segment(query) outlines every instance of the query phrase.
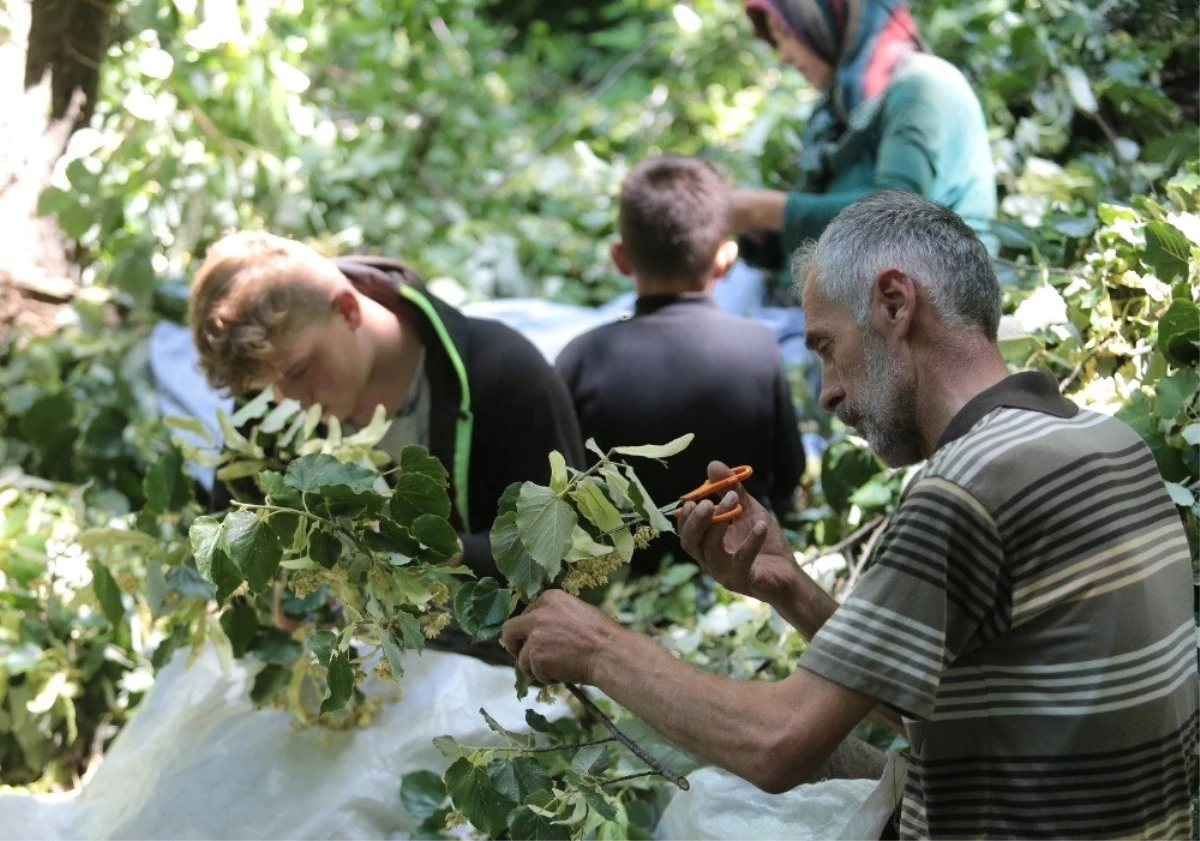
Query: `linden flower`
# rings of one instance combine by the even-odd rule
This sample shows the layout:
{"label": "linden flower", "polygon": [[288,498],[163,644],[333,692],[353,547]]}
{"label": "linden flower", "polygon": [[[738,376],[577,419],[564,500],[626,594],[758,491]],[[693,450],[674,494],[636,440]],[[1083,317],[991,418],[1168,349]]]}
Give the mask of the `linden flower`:
{"label": "linden flower", "polygon": [[621,566],[623,561],[619,555],[614,552],[605,555],[586,558],[573,564],[571,569],[564,578],[561,588],[573,595],[578,595],[580,591],[589,587],[597,586],[607,583],[609,574]]}
{"label": "linden flower", "polygon": [[422,614],[418,620],[422,627],[423,632],[426,637],[430,639],[436,638],[449,624],[451,620],[451,614],[443,611],[439,611]]}

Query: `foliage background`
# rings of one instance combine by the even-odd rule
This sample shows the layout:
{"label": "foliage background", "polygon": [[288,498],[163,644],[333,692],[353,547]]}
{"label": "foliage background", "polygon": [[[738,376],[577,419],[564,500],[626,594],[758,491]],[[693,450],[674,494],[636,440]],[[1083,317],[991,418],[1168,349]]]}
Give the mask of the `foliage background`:
{"label": "foliage background", "polygon": [[[659,151],[705,154],[722,162],[741,184],[788,185],[797,138],[816,97],[755,38],[734,0],[615,0],[569,11],[550,2],[360,0],[331,6],[287,0],[130,0],[117,5],[94,117],[75,134],[39,204],[75,243],[85,283],[52,336],[10,335],[0,353],[0,668],[0,782],[43,789],[75,785],[152,682],[153,670],[209,620],[185,536],[193,501],[147,384],[144,336],[153,320],[183,318],[188,264],[229,227],[260,226],[313,241],[325,251],[375,250],[405,257],[450,301],[535,294],[576,303],[602,303],[627,286],[607,262],[617,186],[630,163]],[[1184,519],[1196,558],[1200,484],[1200,309],[1200,168],[1197,151],[1197,9],[1184,2],[917,0],[913,9],[933,49],[962,67],[979,93],[989,121],[1001,195],[1006,356],[1014,365],[1047,367],[1077,402],[1122,416],[1149,441]],[[805,475],[805,506],[788,522],[797,546],[840,593],[856,580],[906,476],[888,471],[818,411],[799,373],[795,383],[807,426],[832,442]],[[788,668],[799,649],[778,644],[780,627],[679,574],[651,591],[610,593],[611,610],[647,627],[655,614],[670,645],[712,667],[747,675]],[[739,645],[713,643],[730,626]]]}

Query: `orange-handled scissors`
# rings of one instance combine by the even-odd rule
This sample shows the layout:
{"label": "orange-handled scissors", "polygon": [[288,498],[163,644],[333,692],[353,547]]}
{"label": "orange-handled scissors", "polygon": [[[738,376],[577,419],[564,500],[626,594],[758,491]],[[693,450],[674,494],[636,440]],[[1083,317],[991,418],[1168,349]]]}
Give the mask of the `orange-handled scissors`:
{"label": "orange-handled scissors", "polygon": [[[732,475],[716,481],[709,481],[680,497],[680,502],[696,502],[710,495],[724,492],[753,475],[753,469],[746,464],[733,468]],[[742,513],[743,508],[740,503],[730,510],[716,515],[711,519],[713,523],[725,522],[735,519]],[[675,508],[674,515],[679,516],[682,512],[682,506]]]}

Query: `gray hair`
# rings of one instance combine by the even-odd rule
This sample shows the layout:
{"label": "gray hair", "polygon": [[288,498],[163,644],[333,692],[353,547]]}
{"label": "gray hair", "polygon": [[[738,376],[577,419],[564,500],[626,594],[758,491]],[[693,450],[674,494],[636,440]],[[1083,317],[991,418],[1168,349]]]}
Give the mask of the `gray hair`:
{"label": "gray hair", "polygon": [[792,275],[799,292],[811,272],[815,271],[814,282],[823,295],[849,309],[861,325],[867,321],[874,282],[886,269],[897,268],[911,277],[928,298],[939,318],[951,329],[979,331],[995,341],[1001,314],[1001,295],[989,253],[972,229],[955,212],[913,193],[891,190],[875,193],[846,207],[827,227],[818,241],[806,243],[792,257]]}

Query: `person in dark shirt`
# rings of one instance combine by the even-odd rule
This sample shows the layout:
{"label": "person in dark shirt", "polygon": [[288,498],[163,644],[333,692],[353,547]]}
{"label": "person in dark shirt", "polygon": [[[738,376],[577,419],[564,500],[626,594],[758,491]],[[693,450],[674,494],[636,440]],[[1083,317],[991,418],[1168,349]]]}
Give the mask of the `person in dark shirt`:
{"label": "person in dark shirt", "polygon": [[[667,504],[703,481],[711,459],[752,466],[755,474],[746,484],[748,491],[778,515],[791,509],[793,494],[802,471],[803,453],[789,384],[775,339],[767,326],[720,311],[711,295],[713,287],[737,257],[737,245],[727,237],[731,187],[716,165],[701,159],[666,155],[645,160],[632,169],[622,186],[618,222],[620,241],[612,244],[612,259],[623,274],[633,277],[639,295],[632,318],[596,328],[576,338],[558,356],[556,366],[572,397],[584,437],[594,438],[601,448],[665,442],[690,432],[696,436],[689,448],[664,464],[640,461],[635,468],[657,505]],[[683,558],[674,535],[664,535],[633,558],[634,574],[653,573],[667,552]]]}

